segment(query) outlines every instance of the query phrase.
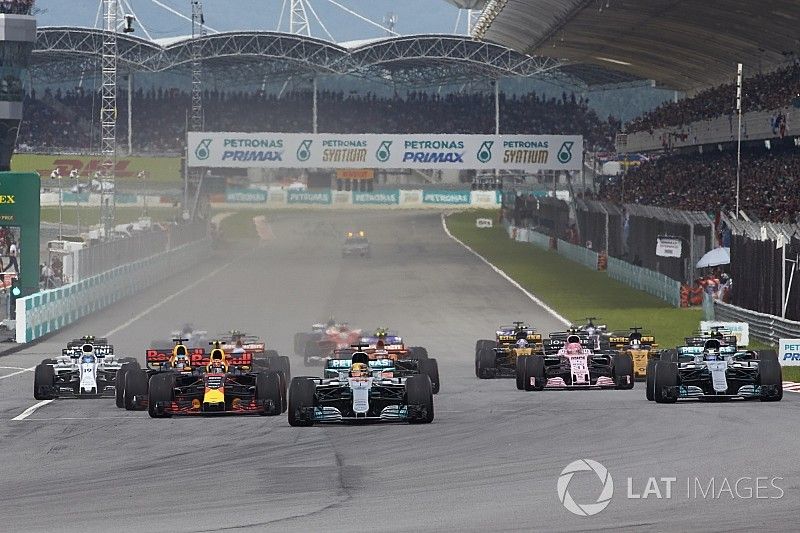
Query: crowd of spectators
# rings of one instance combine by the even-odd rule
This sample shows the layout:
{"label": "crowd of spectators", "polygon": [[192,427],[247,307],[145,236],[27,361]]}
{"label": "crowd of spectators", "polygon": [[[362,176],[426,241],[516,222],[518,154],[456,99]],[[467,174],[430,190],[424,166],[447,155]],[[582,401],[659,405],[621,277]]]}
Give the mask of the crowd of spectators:
{"label": "crowd of spectators", "polygon": [[[736,152],[714,152],[705,154],[669,156],[643,162],[639,167],[630,169],[625,176],[603,184],[599,195],[601,199],[619,202],[624,191],[624,202],[710,212],[719,210],[730,211],[735,210],[736,192]],[[780,150],[766,150],[743,151],[740,175],[740,208],[751,217],[764,221],[792,223],[800,222],[800,150],[794,149]]]}
{"label": "crowd of spectators", "polygon": [[[648,131],[652,133],[655,129],[685,125],[695,121],[705,120],[736,113],[736,83],[729,83],[704,90],[693,96],[674,102],[666,103],[628,123],[626,128],[628,132]],[[800,92],[800,64],[794,64],[767,74],[760,74],[743,80],[742,112],[773,110],[790,105]]]}
{"label": "crowd of spectators", "polygon": [[7,14],[30,15],[34,5],[34,0],[0,0],[0,14]]}
{"label": "crowd of spectators", "polygon": [[[493,94],[432,94],[424,92],[412,92],[387,98],[371,94],[361,95],[321,91],[318,102],[318,131],[332,133],[442,133],[489,134],[495,131],[495,115]],[[19,137],[20,146],[32,149],[72,149],[87,150],[98,145],[99,133],[96,125],[100,100],[97,94],[81,90],[31,93],[24,102],[24,118]],[[532,93],[521,96],[500,94],[501,132],[505,134],[584,134],[587,150],[606,150],[611,148],[620,123],[614,119],[602,120],[589,108],[587,101],[565,93],[559,98],[548,98]],[[292,133],[312,131],[312,94],[308,92],[289,92],[280,97],[275,94],[207,91],[203,97],[205,128],[210,131],[232,131],[245,132],[268,131]],[[160,153],[180,150],[185,142],[186,121],[191,105],[191,95],[181,90],[135,91],[132,99],[133,117],[133,147],[138,152]],[[118,117],[118,143],[127,144],[127,105],[121,104]],[[128,96],[124,93],[118,97],[123,103]]]}

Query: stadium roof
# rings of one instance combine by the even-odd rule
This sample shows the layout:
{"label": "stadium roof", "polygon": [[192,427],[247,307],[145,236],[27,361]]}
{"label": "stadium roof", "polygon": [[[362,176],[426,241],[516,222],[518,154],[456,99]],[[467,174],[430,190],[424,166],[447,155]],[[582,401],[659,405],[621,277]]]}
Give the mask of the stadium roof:
{"label": "stadium roof", "polygon": [[[447,83],[461,83],[483,79],[545,75],[556,70],[560,63],[555,60],[524,55],[500,45],[478,41],[469,37],[449,35],[422,35],[385,38],[341,45],[310,37],[276,32],[249,32],[217,33],[202,37],[202,52],[204,69],[209,81],[260,82],[268,77],[281,80],[296,76],[312,76],[316,74],[340,74],[358,76],[411,87],[429,87]],[[39,30],[31,68],[34,79],[47,82],[76,80],[87,74],[99,72],[103,32],[97,29],[68,27],[44,27]],[[191,66],[192,39],[188,38],[154,42],[127,34],[118,34],[119,66],[122,71],[188,73]]]}
{"label": "stadium roof", "polygon": [[591,67],[593,76],[603,71],[631,77],[656,80],[661,85],[690,92],[702,88],[732,81],[735,77],[737,61],[744,64],[746,77],[762,70],[768,71],[798,57],[800,50],[797,29],[800,22],[800,4],[795,0],[772,0],[765,2],[745,0],[490,0],[473,32],[474,36],[533,55],[548,56]]}

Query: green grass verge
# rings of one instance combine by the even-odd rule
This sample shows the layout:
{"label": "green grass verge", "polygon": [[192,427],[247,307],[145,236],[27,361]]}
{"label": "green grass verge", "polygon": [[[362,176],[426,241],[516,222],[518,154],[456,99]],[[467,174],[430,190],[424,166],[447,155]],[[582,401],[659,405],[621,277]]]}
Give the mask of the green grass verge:
{"label": "green grass verge", "polygon": [[246,209],[237,212],[225,218],[221,224],[220,230],[225,239],[236,241],[241,240],[258,239],[258,235],[252,218],[262,215],[266,215],[269,222],[271,216],[267,212],[253,209]]}
{"label": "green grass verge", "polygon": [[[501,225],[490,229],[476,229],[474,220],[480,217],[497,218],[497,211],[470,212],[451,215],[447,220],[448,227],[453,234],[514,279],[570,321],[582,323],[585,316],[596,316],[611,329],[624,330],[631,326],[641,326],[654,335],[660,346],[675,346],[683,342],[683,338],[698,329],[702,314],[700,309],[677,309],[655,297],[611,279],[603,272],[594,271],[560,256],[556,252],[542,249],[534,245],[511,241]],[[517,317],[507,317],[511,321]]]}
{"label": "green grass verge", "polygon": [[[117,207],[115,211],[115,217],[118,224],[126,224],[137,220],[141,217],[142,207]],[[80,218],[83,229],[91,225],[95,225],[99,223],[100,211],[99,207],[80,207]],[[169,206],[165,207],[148,207],[148,215],[153,221],[160,222],[173,220],[175,213],[175,209]],[[41,222],[59,223],[59,207],[43,207],[41,210]],[[63,224],[77,226],[78,214],[75,206],[63,206]]]}
{"label": "green grass verge", "polygon": [[787,381],[800,382],[800,367],[783,367],[783,379]]}
{"label": "green grass verge", "polygon": [[[81,172],[81,178],[85,181],[95,170],[99,169],[102,162],[102,156],[49,155],[27,154],[15,154],[12,159],[11,166],[13,172],[39,172],[42,178],[48,178],[53,169],[57,167],[62,169],[62,176],[67,177],[71,169],[78,168]],[[131,182],[138,183],[137,176],[141,170],[148,172],[148,183],[178,183],[182,181],[179,157],[139,157],[135,156],[127,157],[121,156],[118,160],[117,166],[116,179],[122,182]]]}

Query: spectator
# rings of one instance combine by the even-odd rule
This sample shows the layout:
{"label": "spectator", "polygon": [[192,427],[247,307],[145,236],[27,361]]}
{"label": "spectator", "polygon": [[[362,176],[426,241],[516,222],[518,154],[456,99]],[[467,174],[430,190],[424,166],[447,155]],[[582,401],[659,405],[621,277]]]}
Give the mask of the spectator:
{"label": "spectator", "polygon": [[17,257],[18,255],[18,247],[16,242],[12,241],[8,249],[9,263],[3,270],[3,273],[13,266],[16,273],[19,273],[19,269]]}

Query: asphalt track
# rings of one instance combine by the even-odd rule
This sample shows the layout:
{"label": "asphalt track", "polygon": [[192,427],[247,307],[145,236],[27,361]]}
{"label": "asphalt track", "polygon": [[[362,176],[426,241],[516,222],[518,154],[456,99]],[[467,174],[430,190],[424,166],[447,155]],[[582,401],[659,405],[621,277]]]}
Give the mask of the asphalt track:
{"label": "asphalt track", "polygon": [[[312,211],[276,214],[270,220],[276,239],[254,250],[232,249],[193,269],[17,354],[0,358],[0,427],[1,531],[383,531],[592,530],[596,529],[700,531],[796,530],[800,487],[797,439],[800,395],[788,393],[780,404],[748,403],[657,405],[646,401],[640,384],[632,391],[519,393],[511,380],[479,381],[472,372],[475,338],[491,336],[496,324],[526,319],[544,331],[560,328],[559,322],[443,233],[438,213],[321,213]],[[283,352],[290,353],[293,333],[331,315],[368,328],[384,325],[399,329],[412,344],[425,345],[439,360],[443,391],[435,398],[436,420],[429,426],[387,425],[289,428],[285,416],[151,420],[146,413],[117,410],[111,400],[59,400],[39,408],[22,420],[11,420],[33,405],[31,367],[75,336],[111,333],[117,353],[142,357],[146,343],[185,322],[220,332],[234,327],[262,335]],[[557,477],[568,463],[585,457],[606,465],[615,483],[614,496],[606,509],[592,517],[576,517],[561,505],[556,490]],[[367,229],[373,244],[373,259],[341,259],[339,238],[346,229]],[[601,483],[590,473],[577,473],[568,490],[579,503],[594,503]],[[669,499],[660,480],[661,498],[627,498],[629,476],[632,494],[642,494],[650,477],[675,477]],[[768,486],[772,477],[782,491],[759,489],[759,499],[745,489]],[[741,478],[738,495],[725,491]],[[294,357],[294,375],[305,372]]]}

